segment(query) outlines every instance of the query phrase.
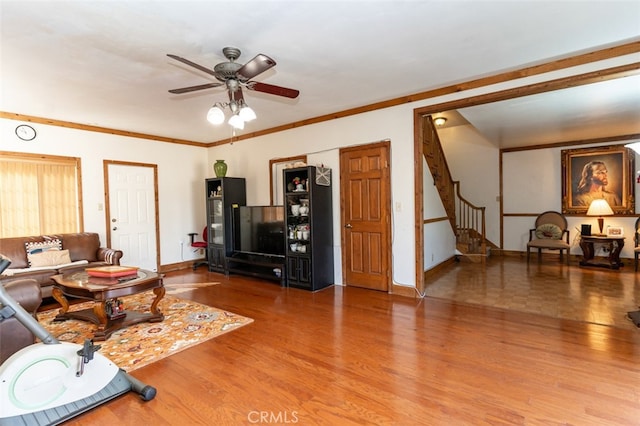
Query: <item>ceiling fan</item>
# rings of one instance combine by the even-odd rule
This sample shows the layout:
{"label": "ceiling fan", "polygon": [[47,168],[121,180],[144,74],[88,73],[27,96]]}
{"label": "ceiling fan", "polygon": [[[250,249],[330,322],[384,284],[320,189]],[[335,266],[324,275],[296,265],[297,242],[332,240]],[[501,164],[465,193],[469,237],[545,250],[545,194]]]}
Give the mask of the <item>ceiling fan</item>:
{"label": "ceiling fan", "polygon": [[235,62],[241,55],[240,49],[233,47],[225,47],[222,51],[228,62],[223,62],[216,65],[213,70],[200,65],[181,57],[171,54],[166,55],[172,58],[206,73],[214,76],[220,82],[216,82],[170,90],[169,93],[180,94],[227,85],[230,99],[238,101],[243,99],[242,88],[279,96],[290,98],[295,98],[299,95],[299,91],[292,89],[255,81],[251,81],[251,79],[276,65],[275,61],[269,57],[263,54],[259,54],[244,65],[239,63]]}

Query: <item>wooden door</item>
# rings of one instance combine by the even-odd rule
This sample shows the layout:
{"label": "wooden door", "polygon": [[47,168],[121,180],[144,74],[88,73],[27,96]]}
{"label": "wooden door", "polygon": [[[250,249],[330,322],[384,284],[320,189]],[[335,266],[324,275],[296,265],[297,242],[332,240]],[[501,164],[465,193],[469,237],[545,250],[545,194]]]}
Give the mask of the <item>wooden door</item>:
{"label": "wooden door", "polygon": [[375,144],[340,150],[340,177],[343,267],[344,285],[354,286],[383,291],[389,291],[391,278],[390,262],[391,256],[390,203],[389,141]]}

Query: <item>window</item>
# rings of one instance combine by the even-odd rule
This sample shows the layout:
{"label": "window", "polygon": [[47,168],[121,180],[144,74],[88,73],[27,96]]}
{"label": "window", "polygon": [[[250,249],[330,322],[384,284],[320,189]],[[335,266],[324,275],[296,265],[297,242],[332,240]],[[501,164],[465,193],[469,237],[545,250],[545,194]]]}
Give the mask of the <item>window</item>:
{"label": "window", "polygon": [[80,232],[82,229],[80,196],[81,192],[80,173],[80,158],[6,152],[0,151],[0,238],[22,236]]}

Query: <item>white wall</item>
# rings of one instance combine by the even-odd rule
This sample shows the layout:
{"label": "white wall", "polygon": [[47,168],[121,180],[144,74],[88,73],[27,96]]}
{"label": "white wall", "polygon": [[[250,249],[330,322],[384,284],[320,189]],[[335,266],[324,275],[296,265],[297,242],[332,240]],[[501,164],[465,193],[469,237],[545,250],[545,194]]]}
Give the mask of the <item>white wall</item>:
{"label": "white wall", "polygon": [[[502,187],[503,214],[508,215],[503,218],[504,250],[526,252],[526,244],[529,238],[529,229],[533,227],[536,215],[548,210],[561,211],[562,181],[561,150],[566,149],[585,148],[589,145],[579,145],[508,152],[503,154],[503,173]],[[487,141],[470,126],[458,126],[458,127],[439,129],[438,133],[454,180],[460,180],[463,195],[476,205],[486,207],[487,237],[499,246],[500,240],[500,205],[496,197],[500,194],[499,149]],[[605,217],[605,226],[623,226],[627,238],[620,257],[633,258],[633,231],[637,216]],[[584,216],[566,215],[570,232],[571,253],[575,255],[583,254],[576,238],[579,234],[580,225],[584,223],[597,227],[597,219]],[[636,194],[636,211],[640,211],[640,194]],[[636,157],[636,169],[640,171],[640,163]],[[623,142],[612,141],[611,144],[619,144]],[[634,183],[634,187],[640,188],[640,185]],[[425,252],[425,259],[429,256]]]}
{"label": "white wall", "polygon": [[[440,220],[427,223],[423,226],[423,240],[425,243],[423,253],[423,262],[424,270],[428,270],[441,263],[451,258],[455,252],[456,246],[456,238],[449,220]],[[433,182],[433,179],[426,160],[422,157],[423,167],[423,219],[431,219],[447,217],[447,214],[437,189]]]}
{"label": "white wall", "polygon": [[99,233],[102,244],[106,242],[106,224],[105,211],[98,208],[105,205],[103,160],[124,161],[158,165],[160,248],[161,264],[169,264],[201,257],[189,247],[189,232],[200,232],[205,225],[204,180],[212,170],[206,159],[204,148],[158,142],[154,141],[38,124],[31,124],[38,132],[35,140],[26,142],[18,139],[14,132],[20,121],[0,119],[0,150],[8,151],[77,157],[81,159],[84,231]]}
{"label": "white wall", "polygon": [[[157,164],[159,179],[160,255],[162,264],[170,264],[199,257],[188,247],[188,232],[198,232],[205,224],[203,179],[213,176],[213,164],[216,159],[224,159],[228,165],[228,176],[245,177],[247,182],[247,204],[252,205],[270,204],[269,159],[306,154],[310,165],[323,164],[332,169],[333,188],[334,256],[336,285],[342,283],[340,235],[339,172],[339,148],[367,144],[387,140],[391,141],[392,226],[393,247],[392,272],[393,282],[399,285],[415,286],[415,268],[413,142],[413,104],[401,106],[317,124],[210,148],[206,157],[201,154],[207,149],[195,147],[39,124],[33,124],[39,136],[32,142],[21,142],[13,132],[20,121],[0,119],[0,150],[80,157],[82,162],[84,217],[85,230],[99,233],[102,241],[106,241],[105,213],[97,208],[104,203],[103,160],[124,161]],[[434,242],[438,255],[430,265],[438,264],[438,259],[450,258],[451,245]],[[185,244],[181,252],[180,241]],[[432,237],[426,244],[431,245]],[[434,199],[432,194],[426,199]]]}
{"label": "white wall", "polygon": [[[338,152],[340,148],[389,140],[391,144],[391,166],[393,242],[392,277],[397,285],[415,286],[415,257],[413,110],[417,108],[626,63],[632,61],[633,57],[621,57],[587,65],[480,88],[334,120],[296,128],[208,149],[38,124],[34,124],[39,136],[32,142],[20,142],[13,132],[18,121],[0,118],[0,150],[80,157],[82,161],[84,216],[85,230],[98,232],[104,241],[106,233],[105,215],[97,206],[104,202],[103,159],[157,164],[159,177],[160,256],[162,264],[170,264],[197,257],[186,244],[180,250],[180,242],[188,242],[188,233],[200,231],[205,226],[204,179],[213,176],[212,165],[216,159],[225,159],[228,164],[228,175],[247,178],[247,202],[252,205],[268,204],[270,199],[269,159],[307,154],[309,164],[321,163],[332,168],[333,180],[334,253],[336,283],[341,283],[340,221]],[[495,222],[495,178],[497,158],[489,146],[475,146],[469,137],[461,146],[449,146],[445,148],[454,176],[468,186],[469,201],[476,202],[474,192],[481,196],[476,203],[486,205],[491,211],[488,228],[493,239],[498,226]],[[453,235],[446,220],[425,225],[425,270],[429,269],[454,254]],[[537,203],[521,194],[534,193],[533,189],[511,188],[504,194],[509,207],[524,206],[531,212],[542,211],[543,206],[553,206],[558,210],[559,197],[546,195]],[[505,249],[522,250],[522,232],[530,227],[528,218],[505,220]],[[425,219],[442,216],[438,206],[440,202],[432,186],[424,184]],[[548,185],[557,186],[555,165],[548,176],[538,171]],[[511,164],[505,180],[516,184],[511,175],[522,176],[523,171]],[[485,164],[489,164],[488,185],[476,182],[478,173],[487,173]],[[545,167],[556,157],[553,153],[539,153],[544,157],[540,164]],[[633,219],[619,218],[626,230]],[[535,168],[528,172],[529,177],[535,176]],[[612,218],[610,224],[617,224],[618,218]],[[250,124],[245,131],[252,132]],[[482,161],[473,161],[475,155]],[[572,221],[572,227],[581,221]],[[467,175],[474,177],[468,182]]]}
{"label": "white wall", "polygon": [[485,207],[486,236],[490,241],[499,246],[500,242],[500,204],[497,198],[500,194],[499,149],[478,133],[476,129],[470,125],[464,125],[448,128],[438,129],[438,133],[453,180],[460,181],[461,195],[474,205],[480,207]]}
{"label": "white wall", "polygon": [[392,273],[394,283],[400,285],[415,286],[414,192],[413,163],[413,110],[410,105],[397,107],[298,128],[211,148],[209,154],[209,161],[220,158],[228,159],[228,176],[244,176],[247,180],[247,203],[251,205],[269,204],[270,185],[268,177],[270,159],[306,154],[308,165],[323,165],[332,169],[334,263],[336,284],[342,284],[341,250],[340,243],[339,148],[375,143],[384,140],[390,140],[391,145],[392,223],[393,246]]}
{"label": "white wall", "polygon": [[[561,153],[562,149],[588,148],[588,145],[581,145],[511,152],[503,154],[503,190],[504,214],[536,214],[549,210],[562,211],[562,176]],[[504,231],[504,249],[512,251],[526,251],[526,246],[529,236],[529,229],[533,228],[535,217],[527,216],[505,216],[503,221]],[[626,239],[621,257],[633,259],[633,234],[636,220],[638,215],[605,217],[604,226],[623,226]],[[583,215],[566,215],[572,244],[571,253],[577,255],[583,254],[576,239],[579,234],[580,224],[591,224],[593,229],[597,229],[597,219]],[[640,211],[640,202],[636,193],[636,212]],[[636,170],[640,165],[637,154],[635,160]],[[637,190],[640,186],[635,183],[635,176],[630,176],[634,181],[633,185]],[[611,144],[620,144],[621,142],[612,141]]]}

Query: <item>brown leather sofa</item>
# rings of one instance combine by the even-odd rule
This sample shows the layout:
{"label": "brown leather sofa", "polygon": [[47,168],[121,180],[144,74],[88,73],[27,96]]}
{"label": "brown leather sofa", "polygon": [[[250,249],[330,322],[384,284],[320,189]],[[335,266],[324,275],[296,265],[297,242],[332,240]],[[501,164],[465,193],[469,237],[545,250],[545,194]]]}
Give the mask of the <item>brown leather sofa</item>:
{"label": "brown leather sofa", "polygon": [[[32,332],[25,327],[13,316],[0,322],[0,364],[20,349],[35,343],[35,337]],[[40,286],[35,279],[22,279],[20,280],[15,280],[9,283],[3,284],[8,294],[29,313],[36,317],[36,313],[42,301]]]}
{"label": "brown leather sofa", "polygon": [[[51,277],[57,274],[68,273],[90,267],[113,265],[119,265],[123,252],[118,250],[102,247],[97,233],[83,233],[55,234],[44,236],[39,236],[0,238],[0,253],[11,260],[11,265],[0,277],[0,284],[5,284],[10,282],[27,278],[35,280],[40,285],[42,298],[50,298],[53,284]],[[61,240],[62,250],[68,250],[70,261],[76,263],[58,267],[54,266],[46,267],[30,268],[27,256],[26,243],[40,243],[57,239]]]}

